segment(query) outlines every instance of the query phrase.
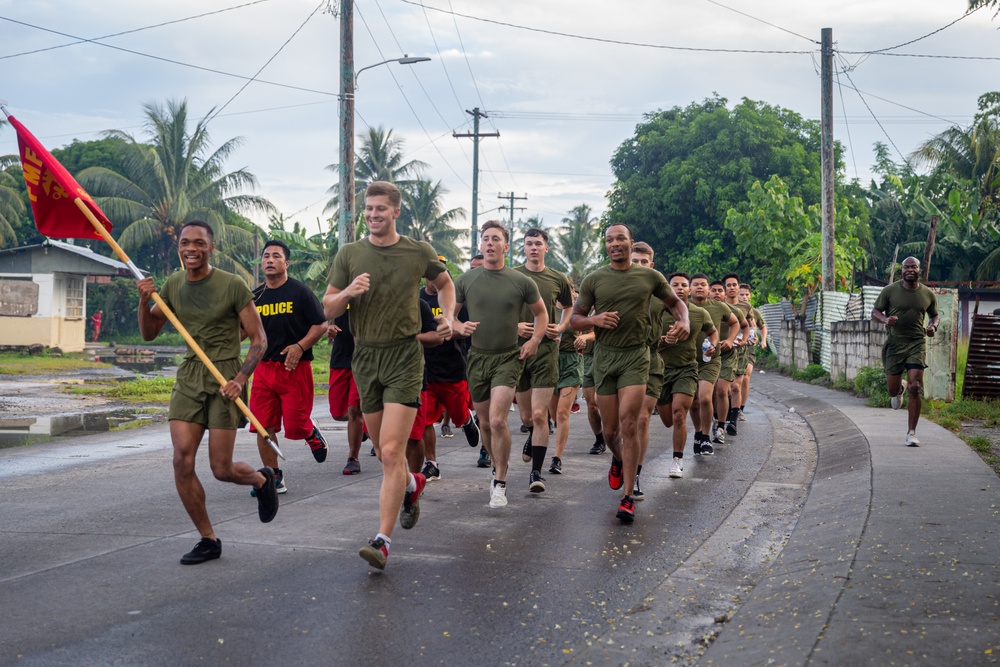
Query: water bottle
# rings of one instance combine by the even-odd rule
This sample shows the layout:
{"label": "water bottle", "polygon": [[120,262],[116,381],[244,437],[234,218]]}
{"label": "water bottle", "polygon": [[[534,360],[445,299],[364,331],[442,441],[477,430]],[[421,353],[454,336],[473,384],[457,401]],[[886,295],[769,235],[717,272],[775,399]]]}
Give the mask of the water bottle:
{"label": "water bottle", "polygon": [[750,344],[753,345],[757,342],[757,331],[756,327],[750,327],[748,339]]}
{"label": "water bottle", "polygon": [[702,347],[702,358],[703,362],[707,363],[712,360],[712,356],[707,352],[712,346],[711,341],[706,337],[703,342]]}

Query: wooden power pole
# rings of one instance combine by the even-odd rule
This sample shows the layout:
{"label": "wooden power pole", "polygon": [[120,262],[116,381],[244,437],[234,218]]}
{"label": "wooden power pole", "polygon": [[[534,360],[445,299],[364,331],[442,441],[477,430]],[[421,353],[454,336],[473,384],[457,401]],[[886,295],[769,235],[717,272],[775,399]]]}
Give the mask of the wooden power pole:
{"label": "wooden power pole", "polygon": [[483,137],[500,137],[499,132],[487,133],[480,133],[480,118],[487,118],[487,114],[477,107],[470,111],[466,110],[467,113],[473,116],[473,133],[453,133],[453,137],[460,138],[472,138],[474,143],[471,221],[471,255],[476,255],[478,246],[478,226],[477,222],[478,206],[478,180],[479,168],[478,164],[479,146],[479,139]]}
{"label": "wooden power pole", "polygon": [[822,196],[821,256],[822,260],[822,290],[834,292],[835,286],[834,222],[835,218],[834,197],[834,154],[832,109],[833,51],[832,28],[824,28],[821,32],[822,65],[821,86],[821,164]]}

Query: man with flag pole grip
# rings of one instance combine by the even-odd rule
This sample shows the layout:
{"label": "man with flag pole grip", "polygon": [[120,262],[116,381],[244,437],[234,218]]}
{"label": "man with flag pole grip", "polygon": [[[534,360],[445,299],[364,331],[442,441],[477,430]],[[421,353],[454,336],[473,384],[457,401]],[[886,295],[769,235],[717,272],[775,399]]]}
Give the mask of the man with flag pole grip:
{"label": "man with flag pole grip", "polygon": [[[153,340],[169,320],[186,340],[189,350],[180,368],[171,399],[169,417],[174,453],[174,481],[182,502],[202,538],[181,560],[181,564],[198,564],[221,556],[221,541],[216,537],[205,507],[205,492],[195,472],[195,456],[205,430],[209,430],[209,459],[214,476],[220,480],[254,487],[257,491],[259,518],[265,523],[272,520],[279,509],[272,468],[265,467],[256,472],[248,464],[232,461],[236,432],[243,413],[262,434],[267,432],[249,411],[241,397],[248,379],[266,348],[266,337],[249,288],[239,278],[210,266],[209,260],[214,247],[214,233],[207,223],[191,220],[182,227],[178,243],[183,272],[175,272],[164,285],[162,297],[109,234],[111,222],[70,174],[19,121],[0,106],[18,136],[19,154],[35,221],[40,233],[57,238],[104,239],[137,278],[140,296],[139,323],[144,339]],[[251,342],[246,359],[239,363],[239,332],[241,323]],[[196,325],[194,336],[188,332],[171,309],[171,305],[188,323]]]}

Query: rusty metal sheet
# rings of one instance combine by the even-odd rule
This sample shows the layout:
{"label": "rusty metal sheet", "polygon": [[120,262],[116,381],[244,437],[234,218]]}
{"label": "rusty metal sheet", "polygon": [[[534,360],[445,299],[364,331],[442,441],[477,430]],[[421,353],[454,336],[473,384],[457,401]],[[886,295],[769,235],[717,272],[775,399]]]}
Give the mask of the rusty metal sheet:
{"label": "rusty metal sheet", "polygon": [[963,398],[978,399],[1000,399],[1000,316],[992,315],[974,314],[972,320],[972,326],[969,343],[969,349],[962,394]]}

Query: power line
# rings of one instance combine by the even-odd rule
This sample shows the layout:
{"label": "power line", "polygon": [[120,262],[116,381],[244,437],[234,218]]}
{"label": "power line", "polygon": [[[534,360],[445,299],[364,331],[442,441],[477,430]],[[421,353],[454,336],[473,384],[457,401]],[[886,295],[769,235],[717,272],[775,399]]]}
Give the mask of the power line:
{"label": "power line", "polygon": [[253,77],[248,80],[214,113],[205,121],[206,126],[212,120],[245,90],[260,74],[288,45],[299,33],[318,11],[326,4],[327,0],[321,0],[320,4],[316,7],[302,23],[271,57],[260,67]]}
{"label": "power line", "polygon": [[180,66],[230,77],[246,80],[255,80],[259,83],[308,92],[337,97],[338,93],[319,90],[264,80],[197,65],[108,44],[88,39],[3,16],[0,16],[0,20],[4,20],[19,25],[89,43],[106,48]]}
{"label": "power line", "polygon": [[734,49],[699,47],[686,47],[645,43],[582,35],[523,25],[465,14],[423,4],[414,0],[398,0],[403,3],[454,16],[491,24],[523,30],[563,37],[603,43],[667,50],[698,52],[773,54],[794,54],[799,55],[811,53],[811,51]]}
{"label": "power line", "polygon": [[858,178],[858,172],[850,129],[850,125],[848,119],[841,81],[839,77],[839,71],[835,69],[834,72],[836,79],[838,90],[843,112],[844,123],[848,139],[848,144],[854,170],[855,178]]}
{"label": "power line", "polygon": [[958,18],[941,27],[926,34],[894,46],[869,51],[867,55],[879,54],[897,49],[923,40],[941,32],[946,29],[970,16],[983,7],[983,5],[968,11]]}
{"label": "power line", "polygon": [[836,51],[841,54],[854,55],[864,55],[869,56],[874,55],[888,57],[901,57],[916,58],[939,59],[986,61],[999,61],[1000,57],[992,56],[972,56],[950,55],[925,54],[905,53],[874,52],[866,51],[841,51]]}
{"label": "power line", "polygon": [[820,44],[816,40],[797,33],[778,25],[769,22],[736,9],[725,5],[715,0],[704,0],[707,2],[750,19],[761,23],[785,32],[794,36],[799,37],[814,44]]}
{"label": "power line", "polygon": [[849,72],[845,70],[844,73],[854,90],[858,93],[859,97],[883,133],[906,165],[910,166],[909,162],[896,145],[865,99],[864,97],[854,84],[850,76]]}
{"label": "power line", "polygon": [[271,1],[272,0],[254,0],[254,1],[222,9],[142,27],[101,36],[89,39],[78,39],[72,42],[23,52],[0,56],[0,60],[7,59],[59,49],[83,43],[92,43],[111,38],[135,33],[188,21],[247,7],[258,4]]}

